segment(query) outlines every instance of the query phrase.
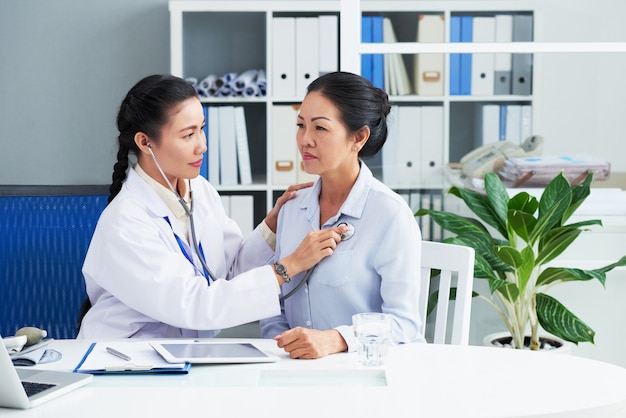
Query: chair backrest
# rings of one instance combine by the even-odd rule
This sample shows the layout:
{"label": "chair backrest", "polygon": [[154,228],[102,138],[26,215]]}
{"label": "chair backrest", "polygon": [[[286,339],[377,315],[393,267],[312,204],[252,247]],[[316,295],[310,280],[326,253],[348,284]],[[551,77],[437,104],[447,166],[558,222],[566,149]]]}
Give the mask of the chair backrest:
{"label": "chair backrest", "polygon": [[107,202],[107,195],[56,195],[52,196],[0,196],[0,295],[0,334],[11,335],[21,327],[32,326],[47,330],[49,336],[57,339],[72,338],[76,336],[79,308],[86,295],[84,282],[81,270],[85,255],[99,216]]}
{"label": "chair backrest", "polygon": [[[437,305],[436,305],[433,343],[440,344],[445,344],[448,327],[449,308],[453,307],[452,322],[449,344],[462,345],[468,345],[469,341],[470,316],[473,285],[474,257],[474,249],[469,247],[444,243],[428,241],[422,241],[421,270],[422,284],[420,294],[420,311],[422,318],[426,318],[428,300],[434,289],[431,288],[430,274],[432,270],[440,270]],[[456,276],[456,298],[452,305],[449,301],[450,289],[454,287],[452,278]]]}

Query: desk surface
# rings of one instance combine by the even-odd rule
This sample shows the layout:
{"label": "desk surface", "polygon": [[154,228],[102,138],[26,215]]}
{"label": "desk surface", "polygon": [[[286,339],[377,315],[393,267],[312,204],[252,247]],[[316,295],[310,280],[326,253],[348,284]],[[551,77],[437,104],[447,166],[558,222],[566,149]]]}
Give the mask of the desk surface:
{"label": "desk surface", "polygon": [[[292,360],[270,340],[232,340],[251,341],[281,357],[277,363],[237,365],[193,365],[188,375],[100,375],[89,385],[25,412],[0,408],[0,416],[31,417],[72,417],[76,416],[107,417],[139,415],[143,417],[180,417],[190,415],[229,417],[256,416],[322,417],[326,416],[383,417],[390,415],[420,417],[622,417],[626,416],[626,368],[575,356],[471,346],[416,344],[393,347],[386,367],[367,368],[357,364],[356,353],[342,353],[315,360]],[[36,367],[59,370],[72,370],[90,343],[82,340],[58,340],[51,343],[53,348],[63,353],[62,361]]]}

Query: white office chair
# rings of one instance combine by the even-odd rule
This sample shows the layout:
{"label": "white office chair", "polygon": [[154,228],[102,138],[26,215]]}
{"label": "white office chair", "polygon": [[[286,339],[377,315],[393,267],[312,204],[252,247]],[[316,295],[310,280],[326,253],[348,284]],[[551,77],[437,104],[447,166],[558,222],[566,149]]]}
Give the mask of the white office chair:
{"label": "white office chair", "polygon": [[[435,326],[433,344],[446,344],[446,335],[450,334],[449,344],[462,345],[468,345],[469,339],[470,316],[473,285],[474,257],[474,249],[469,247],[430,241],[422,241],[421,266],[420,312],[425,321],[429,296],[431,292],[430,270],[440,270],[438,297],[435,314]],[[448,321],[450,305],[449,300],[450,289],[452,285],[453,273],[456,273],[456,299],[453,303],[454,309],[452,320],[451,332],[448,332]]]}

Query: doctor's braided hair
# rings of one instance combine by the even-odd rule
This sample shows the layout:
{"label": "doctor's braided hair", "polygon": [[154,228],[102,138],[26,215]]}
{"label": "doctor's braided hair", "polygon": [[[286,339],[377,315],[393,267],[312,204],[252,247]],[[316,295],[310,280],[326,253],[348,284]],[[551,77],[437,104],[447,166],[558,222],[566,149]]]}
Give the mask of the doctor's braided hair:
{"label": "doctor's braided hair", "polygon": [[117,127],[119,131],[117,161],[114,165],[108,200],[109,204],[119,192],[126,177],[129,166],[129,152],[138,155],[139,149],[134,140],[135,135],[139,132],[145,133],[151,141],[157,143],[160,139],[160,128],[168,122],[170,108],[181,102],[197,95],[193,86],[181,78],[169,75],[151,75],[142,79],[131,88],[122,102],[117,117]]}
{"label": "doctor's braided hair", "polygon": [[369,126],[370,132],[369,139],[359,152],[359,156],[366,159],[375,156],[385,143],[388,134],[387,117],[391,109],[388,96],[386,92],[374,86],[364,77],[349,72],[333,72],[324,75],[311,82],[307,89],[307,93],[318,92],[333,103],[339,111],[341,118],[349,133],[354,133],[365,126]]}

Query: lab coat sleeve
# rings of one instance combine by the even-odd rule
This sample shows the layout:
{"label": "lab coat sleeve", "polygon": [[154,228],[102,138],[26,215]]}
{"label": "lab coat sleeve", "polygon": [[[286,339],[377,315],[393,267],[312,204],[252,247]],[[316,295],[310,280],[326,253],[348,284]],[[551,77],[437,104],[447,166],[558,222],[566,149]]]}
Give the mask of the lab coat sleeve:
{"label": "lab coat sleeve", "polygon": [[205,277],[197,276],[193,267],[181,252],[169,227],[162,219],[148,216],[140,203],[126,204],[123,210],[108,210],[104,212],[94,234],[83,269],[87,282],[93,281],[104,290],[99,295],[117,298],[123,304],[151,319],[179,328],[202,330],[221,329],[280,314],[275,275],[269,265],[258,267],[240,274],[229,281],[218,280],[208,286]]}

